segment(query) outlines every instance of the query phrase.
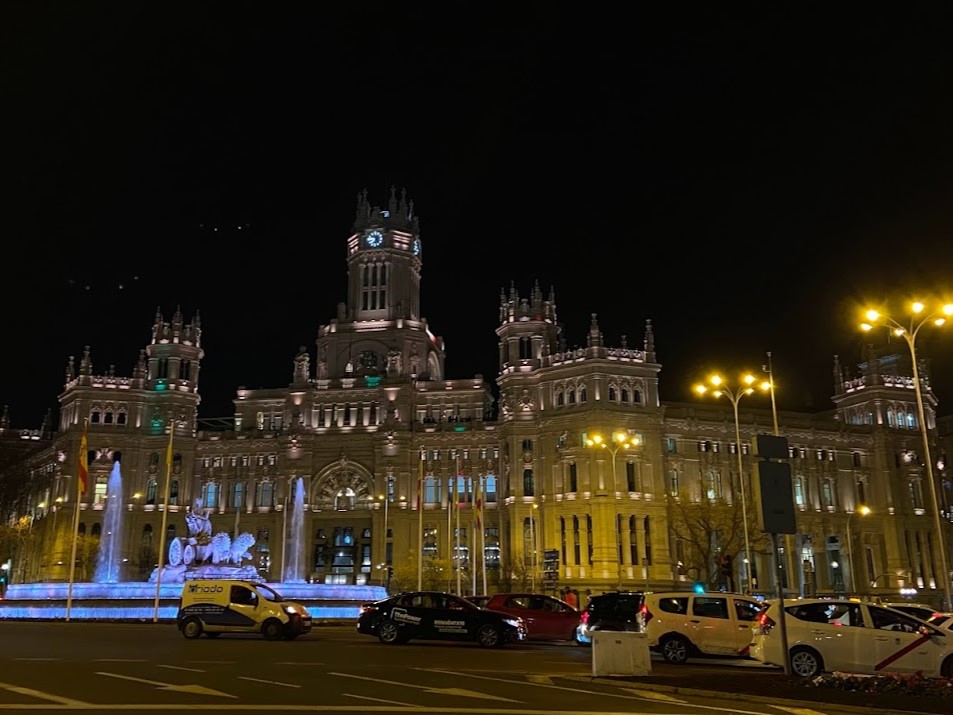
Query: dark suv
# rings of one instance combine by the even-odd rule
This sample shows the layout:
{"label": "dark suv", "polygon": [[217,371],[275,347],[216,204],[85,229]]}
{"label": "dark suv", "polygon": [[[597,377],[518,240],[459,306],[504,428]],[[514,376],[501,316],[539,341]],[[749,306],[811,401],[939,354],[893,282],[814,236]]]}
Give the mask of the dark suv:
{"label": "dark suv", "polygon": [[614,591],[591,597],[581,616],[580,623],[576,630],[576,642],[583,644],[591,644],[592,640],[591,632],[598,630],[644,632],[646,617],[644,593],[635,591]]}

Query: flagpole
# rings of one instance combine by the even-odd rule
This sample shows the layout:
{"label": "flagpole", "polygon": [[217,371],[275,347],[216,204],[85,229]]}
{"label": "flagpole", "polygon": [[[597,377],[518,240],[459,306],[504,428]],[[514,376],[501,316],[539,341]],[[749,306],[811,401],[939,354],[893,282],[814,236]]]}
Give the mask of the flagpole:
{"label": "flagpole", "polygon": [[169,438],[166,455],[166,478],[164,490],[159,551],[154,603],[153,623],[158,622],[158,616],[162,576],[165,560],[167,526],[169,506],[172,463],[172,453],[174,430],[174,419],[170,419],[169,430]]}
{"label": "flagpole", "polygon": [[73,587],[75,578],[75,568],[80,518],[80,509],[85,486],[84,479],[88,479],[88,418],[84,418],[84,424],[77,464],[77,497],[74,511],[73,528],[68,590],[65,618],[66,622],[70,621]]}
{"label": "flagpole", "polygon": [[480,484],[480,496],[478,514],[478,523],[480,542],[480,560],[482,576],[482,594],[487,594],[486,554],[485,532],[484,521],[484,502],[486,487],[486,476],[485,474]]}
{"label": "flagpole", "polygon": [[461,596],[462,592],[462,560],[460,557],[460,503],[459,499],[460,473],[461,469],[459,455],[455,463],[454,491],[455,513],[455,553],[457,557],[457,564],[456,575],[457,587],[456,594]]}
{"label": "flagpole", "polygon": [[477,594],[477,579],[479,567],[474,550],[478,547],[477,530],[477,497],[479,493],[479,473],[473,481],[474,497],[471,508],[472,513],[471,538],[469,542],[472,546],[470,553],[469,563],[471,564],[471,583],[472,594]]}
{"label": "flagpole", "polygon": [[417,591],[422,590],[423,558],[422,548],[423,542],[423,455],[419,453],[418,458],[419,462],[417,492],[418,528],[417,572]]}

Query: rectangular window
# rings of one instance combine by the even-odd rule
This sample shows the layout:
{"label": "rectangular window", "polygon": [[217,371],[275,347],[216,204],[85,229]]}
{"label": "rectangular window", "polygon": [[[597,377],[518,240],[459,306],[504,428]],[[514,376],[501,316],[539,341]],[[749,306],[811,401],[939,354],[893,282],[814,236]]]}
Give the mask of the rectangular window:
{"label": "rectangular window", "polygon": [[677,453],[677,442],[675,438],[665,438],[665,446],[667,454],[673,454]]}
{"label": "rectangular window", "polygon": [[577,466],[574,462],[569,464],[569,491],[574,492],[578,491],[578,475]]}

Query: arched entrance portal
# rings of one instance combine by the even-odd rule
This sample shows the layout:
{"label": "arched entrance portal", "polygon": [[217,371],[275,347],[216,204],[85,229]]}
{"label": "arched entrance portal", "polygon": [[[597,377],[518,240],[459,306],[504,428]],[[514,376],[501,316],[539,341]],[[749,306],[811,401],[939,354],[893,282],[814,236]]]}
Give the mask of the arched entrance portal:
{"label": "arched entrance portal", "polygon": [[365,585],[372,579],[372,510],[373,496],[370,486],[373,482],[372,475],[361,466],[344,458],[322,471],[312,482],[311,513],[311,567],[313,580],[318,583],[353,585]]}

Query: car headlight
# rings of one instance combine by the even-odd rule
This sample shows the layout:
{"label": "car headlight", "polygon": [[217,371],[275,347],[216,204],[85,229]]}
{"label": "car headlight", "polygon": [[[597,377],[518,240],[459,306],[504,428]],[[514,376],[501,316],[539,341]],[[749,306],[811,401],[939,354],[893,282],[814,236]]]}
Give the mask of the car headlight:
{"label": "car headlight", "polygon": [[502,620],[507,624],[515,628],[521,628],[523,625],[522,619],[518,618],[506,618]]}
{"label": "car headlight", "polygon": [[297,614],[298,610],[293,606],[288,605],[284,607],[285,612],[289,614]]}

